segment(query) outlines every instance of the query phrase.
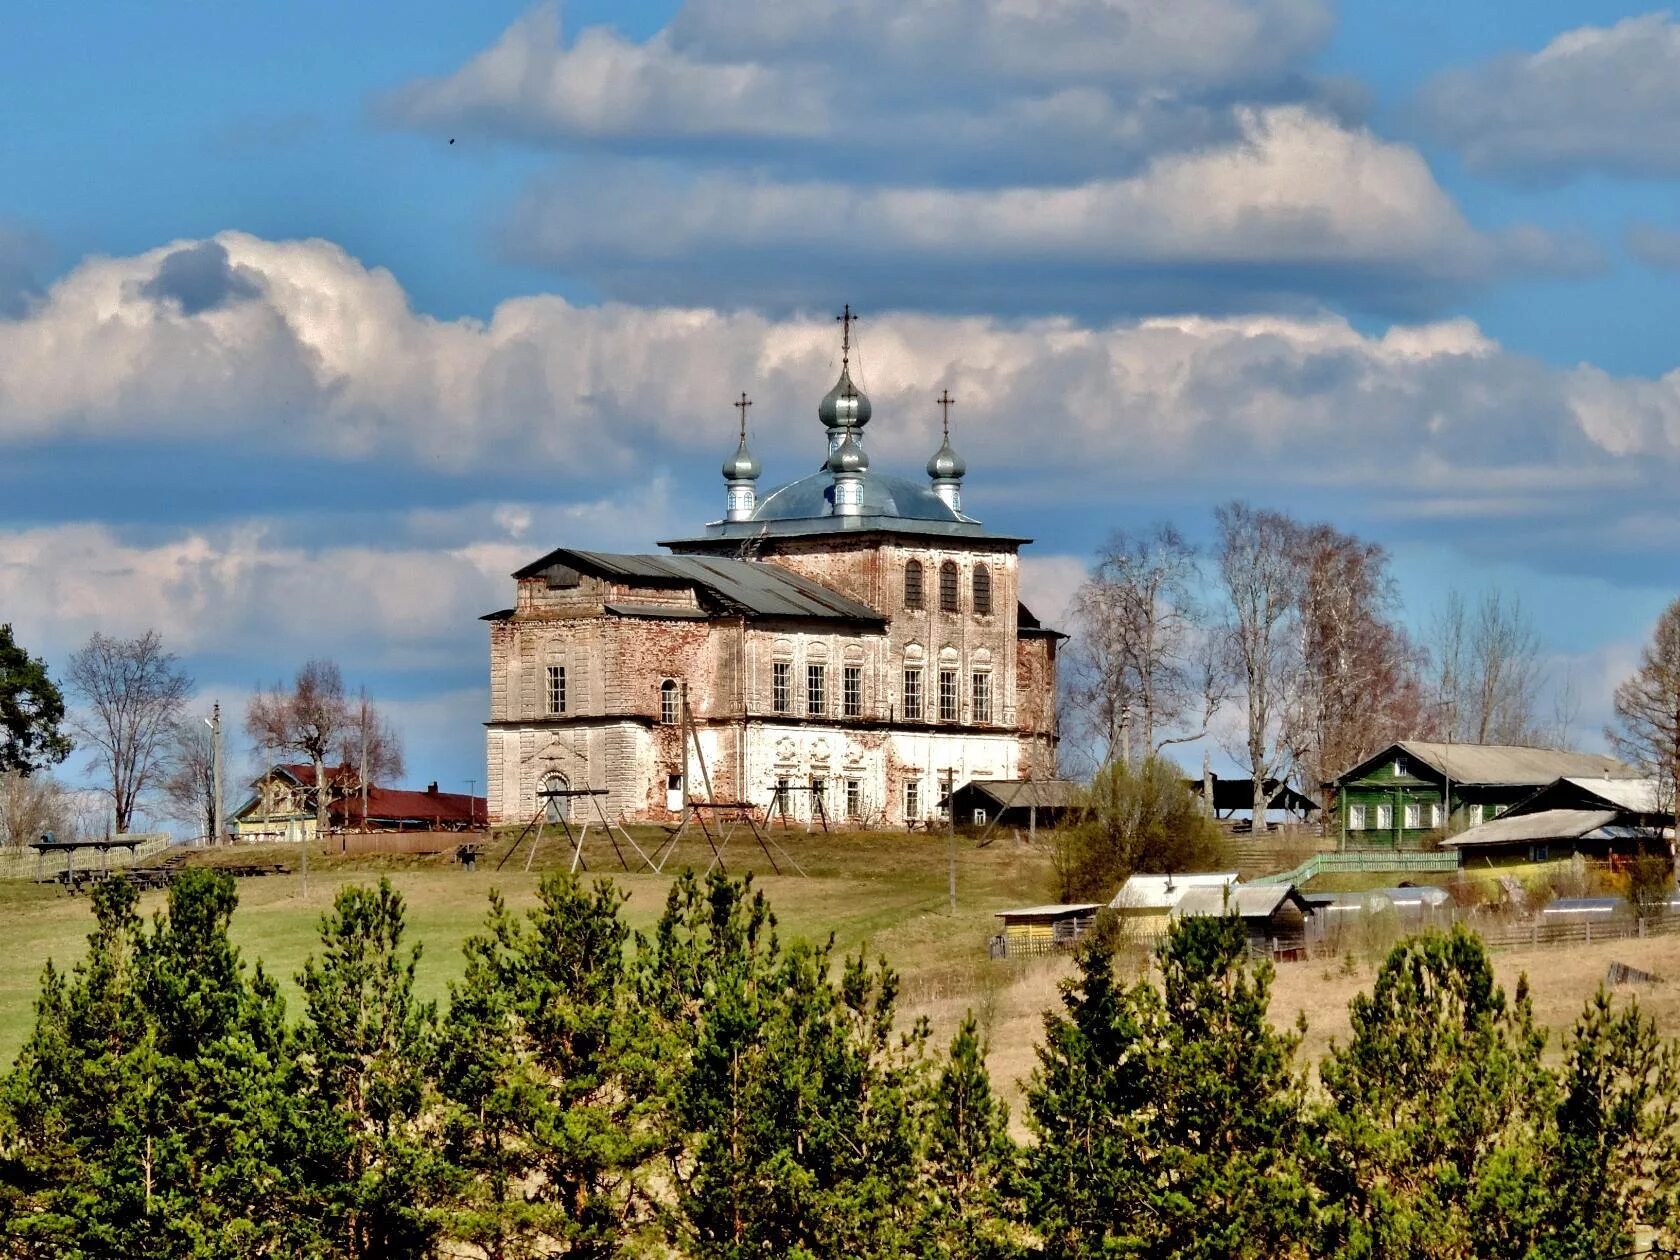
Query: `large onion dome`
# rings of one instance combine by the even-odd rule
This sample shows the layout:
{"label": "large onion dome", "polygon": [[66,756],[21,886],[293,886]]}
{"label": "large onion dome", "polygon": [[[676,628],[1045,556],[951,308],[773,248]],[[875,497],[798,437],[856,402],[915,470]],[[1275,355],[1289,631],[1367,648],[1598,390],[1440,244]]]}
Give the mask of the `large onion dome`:
{"label": "large onion dome", "polygon": [[819,403],[818,414],[824,425],[831,430],[839,428],[861,427],[869,422],[872,412],[872,406],[866,395],[856,388],[849,375],[849,366],[843,365],[839,379]]}
{"label": "large onion dome", "polygon": [[929,460],[926,469],[929,477],[938,480],[959,480],[966,475],[966,463],[952,448],[947,433],[941,446]]}

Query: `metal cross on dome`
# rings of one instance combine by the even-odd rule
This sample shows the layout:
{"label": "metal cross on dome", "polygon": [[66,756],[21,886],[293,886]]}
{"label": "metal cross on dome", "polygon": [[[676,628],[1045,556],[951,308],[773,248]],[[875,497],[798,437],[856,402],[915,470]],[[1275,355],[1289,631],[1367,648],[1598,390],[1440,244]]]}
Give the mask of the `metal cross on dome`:
{"label": "metal cross on dome", "polygon": [[842,322],[843,328],[843,364],[849,360],[850,338],[850,325],[860,317],[850,311],[849,303],[843,305],[843,312],[835,317],[838,322]]}
{"label": "metal cross on dome", "polygon": [[942,390],[940,397],[935,401],[942,409],[942,424],[945,437],[949,437],[949,408],[957,401],[950,396],[948,390]]}
{"label": "metal cross on dome", "polygon": [[740,412],[740,433],[741,441],[745,440],[747,422],[746,417],[747,408],[753,405],[747,394],[743,391],[739,400],[732,404]]}

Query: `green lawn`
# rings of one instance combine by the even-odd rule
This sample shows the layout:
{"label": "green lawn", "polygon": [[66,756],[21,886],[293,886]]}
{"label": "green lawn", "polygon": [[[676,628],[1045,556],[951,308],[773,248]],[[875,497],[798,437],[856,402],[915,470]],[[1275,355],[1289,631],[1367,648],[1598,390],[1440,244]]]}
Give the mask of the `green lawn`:
{"label": "green lawn", "polygon": [[[944,835],[906,834],[807,835],[798,831],[774,837],[810,876],[776,875],[749,836],[739,832],[724,855],[731,874],[750,870],[769,898],[784,937],[835,938],[838,947],[851,952],[863,944],[886,955],[903,974],[905,1000],[915,1010],[944,1009],[954,998],[987,992],[993,968],[985,948],[999,908],[1049,899],[1048,853],[1002,838],[979,850],[971,837],[958,840],[959,912],[955,920],[947,913],[947,843]],[[545,841],[530,872],[524,871],[524,849],[498,874],[494,850],[471,872],[444,858],[312,859],[308,897],[301,896],[296,875],[241,879],[233,933],[246,958],[280,977],[294,1012],[297,999],[294,977],[317,943],[318,922],[340,886],[388,877],[407,901],[410,938],[424,944],[417,980],[424,996],[444,1001],[449,983],[461,974],[460,942],[482,922],[489,890],[498,887],[514,908],[531,905],[541,873],[570,863],[557,841]],[[39,974],[47,958],[67,967],[82,955],[91,920],[87,898],[66,896],[54,886],[0,881],[0,948],[11,962],[0,970],[0,1059],[9,1064],[28,1033]],[[661,876],[622,873],[610,848],[592,834],[585,853],[592,875],[607,874],[628,891],[627,918],[638,929],[657,920],[672,878],[682,864],[703,868],[712,859],[703,839],[687,840]],[[213,851],[194,858],[217,862],[297,861],[296,847],[272,846]],[[141,903],[146,914],[162,904],[162,894],[148,894]],[[646,850],[664,837],[658,831],[636,837]]]}

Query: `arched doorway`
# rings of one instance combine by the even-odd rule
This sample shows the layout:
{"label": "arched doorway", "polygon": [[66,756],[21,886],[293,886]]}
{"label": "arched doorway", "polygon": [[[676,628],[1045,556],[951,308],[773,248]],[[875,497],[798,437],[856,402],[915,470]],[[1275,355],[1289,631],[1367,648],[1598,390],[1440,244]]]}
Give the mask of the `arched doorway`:
{"label": "arched doorway", "polygon": [[539,784],[539,801],[543,808],[544,821],[555,825],[570,816],[570,799],[563,796],[542,796],[546,792],[562,792],[570,789],[569,781],[563,773],[554,770],[544,775]]}

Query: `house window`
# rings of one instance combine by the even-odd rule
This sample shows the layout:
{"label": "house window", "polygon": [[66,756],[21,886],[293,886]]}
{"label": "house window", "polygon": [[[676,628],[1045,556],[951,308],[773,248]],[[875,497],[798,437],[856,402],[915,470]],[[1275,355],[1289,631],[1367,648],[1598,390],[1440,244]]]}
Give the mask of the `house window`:
{"label": "house window", "polygon": [[772,663],[772,706],[775,713],[782,714],[791,713],[791,663],[778,661]]}
{"label": "house window", "polygon": [[1381,804],[1376,807],[1376,829],[1381,830],[1391,830],[1393,826],[1393,810],[1391,805]]}
{"label": "house window", "polygon": [[975,808],[972,813],[972,821],[973,825],[980,826],[985,824],[988,820],[988,812],[983,808]]}
{"label": "house window", "polygon": [[549,714],[562,714],[566,712],[567,695],[566,690],[566,675],[564,666],[549,665],[546,672],[547,682],[547,710]]}
{"label": "house window", "polygon": [[991,674],[983,672],[976,672],[971,676],[972,706],[972,722],[979,724],[991,723]]}
{"label": "house window", "polygon": [[816,717],[824,716],[826,711],[826,666],[821,664],[807,664],[807,711],[809,716]]}
{"label": "house window", "polygon": [[661,722],[667,725],[676,724],[679,720],[679,695],[678,684],[673,680],[667,679],[662,682],[660,689],[660,706]]}
{"label": "house window", "polygon": [[938,681],[939,720],[946,722],[955,722],[959,720],[958,688],[958,674],[956,670],[940,669]]}
{"label": "house window", "polygon": [[954,613],[959,611],[959,569],[954,561],[947,560],[940,565],[940,605],[941,611]]}
{"label": "house window", "polygon": [[1471,826],[1479,825],[1486,819],[1488,807],[1482,804],[1473,804],[1466,807],[1467,822]]}
{"label": "house window", "polygon": [[1408,765],[1405,756],[1396,756],[1393,765],[1392,772],[1395,777],[1405,777],[1408,773]]}
{"label": "house window", "polygon": [[843,669],[843,716],[849,719],[861,718],[863,709],[862,694],[862,666],[846,665]]}
{"label": "house window", "polygon": [[992,577],[989,566],[977,563],[973,573],[973,612],[978,615],[990,615],[992,611]]}
{"label": "house window", "polygon": [[1443,824],[1443,805],[1439,802],[1432,802],[1429,807],[1430,828],[1440,829]]}
{"label": "house window", "polygon": [[1419,829],[1422,825],[1422,809],[1420,804],[1409,803],[1404,806],[1404,824],[1407,829]]}
{"label": "house window", "polygon": [[922,670],[918,667],[905,667],[903,674],[903,716],[905,720],[918,721],[922,719]]}
{"label": "house window", "polygon": [[849,819],[860,819],[863,813],[862,786],[861,781],[857,779],[846,779],[845,784],[845,793],[846,815]]}
{"label": "house window", "polygon": [[906,609],[918,610],[924,607],[923,566],[919,560],[912,559],[906,563],[904,571],[904,605]]}
{"label": "house window", "polygon": [[1367,821],[1366,808],[1362,803],[1349,806],[1348,813],[1348,824],[1349,830],[1365,830]]}
{"label": "house window", "polygon": [[920,785],[919,780],[911,779],[904,782],[904,814],[906,821],[915,821],[921,817]]}

